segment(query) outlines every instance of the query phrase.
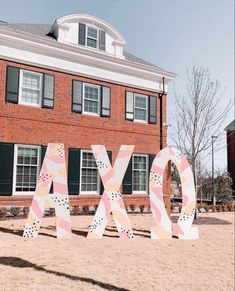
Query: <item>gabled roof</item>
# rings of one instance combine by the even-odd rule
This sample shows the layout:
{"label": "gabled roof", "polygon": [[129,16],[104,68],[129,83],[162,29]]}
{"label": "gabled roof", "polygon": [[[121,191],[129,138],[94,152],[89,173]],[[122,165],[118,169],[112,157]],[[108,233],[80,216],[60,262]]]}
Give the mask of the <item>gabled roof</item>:
{"label": "gabled roof", "polygon": [[235,118],[225,129],[225,131],[235,131]]}
{"label": "gabled roof", "polygon": [[[51,40],[52,41],[56,41],[49,33],[51,29],[52,25],[50,24],[37,24],[17,23],[8,23],[1,21],[0,20],[0,25],[3,25],[11,29],[39,36],[44,37]],[[140,64],[162,70],[164,70],[164,69],[151,63],[140,58],[126,51],[124,51],[124,55],[126,60],[134,63]]]}

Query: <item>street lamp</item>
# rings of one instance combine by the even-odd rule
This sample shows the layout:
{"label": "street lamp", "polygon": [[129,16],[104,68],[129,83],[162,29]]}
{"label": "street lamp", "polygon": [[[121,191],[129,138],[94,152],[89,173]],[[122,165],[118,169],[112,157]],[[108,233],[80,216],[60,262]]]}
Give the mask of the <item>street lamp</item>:
{"label": "street lamp", "polygon": [[214,135],[212,135],[212,189],[213,201],[213,205],[216,205],[215,188],[214,185],[214,140],[218,137]]}

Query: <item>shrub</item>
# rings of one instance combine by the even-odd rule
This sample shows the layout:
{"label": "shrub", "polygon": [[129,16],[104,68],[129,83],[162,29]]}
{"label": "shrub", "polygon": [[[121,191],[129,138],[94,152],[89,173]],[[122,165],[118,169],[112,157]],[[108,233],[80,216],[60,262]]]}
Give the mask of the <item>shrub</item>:
{"label": "shrub", "polygon": [[139,209],[140,207],[140,212],[143,213],[145,206],[144,205],[140,205]]}
{"label": "shrub", "polygon": [[21,208],[19,207],[11,207],[10,209],[10,213],[14,216],[19,216],[20,212],[21,212]]}
{"label": "shrub", "polygon": [[80,209],[79,206],[74,206],[72,211],[72,215],[78,215],[80,213]]}
{"label": "shrub", "polygon": [[131,204],[130,207],[130,208],[134,213],[135,207],[135,205]]}
{"label": "shrub", "polygon": [[55,214],[55,208],[49,208],[50,212],[50,216],[54,216]]}
{"label": "shrub", "polygon": [[5,217],[7,213],[7,208],[3,207],[5,208],[0,208],[0,219]]}
{"label": "shrub", "polygon": [[82,209],[85,215],[86,214],[87,214],[89,210],[89,206],[88,205],[84,205],[82,208]]}
{"label": "shrub", "polygon": [[29,207],[23,207],[23,215],[24,217],[28,217],[29,211]]}

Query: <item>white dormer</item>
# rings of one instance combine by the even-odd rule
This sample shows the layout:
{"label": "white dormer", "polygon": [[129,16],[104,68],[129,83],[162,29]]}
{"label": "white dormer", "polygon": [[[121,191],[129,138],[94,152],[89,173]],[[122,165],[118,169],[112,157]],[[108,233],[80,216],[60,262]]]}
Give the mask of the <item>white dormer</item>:
{"label": "white dormer", "polygon": [[110,24],[96,17],[88,15],[80,14],[73,14],[64,16],[56,20],[50,32],[57,40],[57,41],[69,44],[78,45],[82,46],[88,49],[100,51],[112,55],[117,58],[121,58],[124,59],[123,48],[126,42],[121,34]]}

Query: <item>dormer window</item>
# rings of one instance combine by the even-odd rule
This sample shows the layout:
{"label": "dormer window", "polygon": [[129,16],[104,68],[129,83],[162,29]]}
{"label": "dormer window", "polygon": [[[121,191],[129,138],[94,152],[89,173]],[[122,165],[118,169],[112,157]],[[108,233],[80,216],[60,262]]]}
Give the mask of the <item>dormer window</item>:
{"label": "dormer window", "polygon": [[105,51],[105,40],[106,38],[105,31],[99,29],[95,27],[87,25],[83,23],[79,23],[79,38],[78,43],[81,45]]}
{"label": "dormer window", "polygon": [[50,31],[50,35],[54,37],[58,41],[67,44],[79,45],[79,48],[84,47],[88,50],[93,53],[100,52],[104,52],[108,55],[122,59],[126,59],[123,53],[123,49],[126,42],[120,33],[112,25],[97,17],[84,14],[70,14],[62,17],[56,20],[53,26]]}
{"label": "dormer window", "polygon": [[86,37],[86,46],[94,48],[97,48],[98,38],[98,33],[97,29],[89,26],[87,26]]}

